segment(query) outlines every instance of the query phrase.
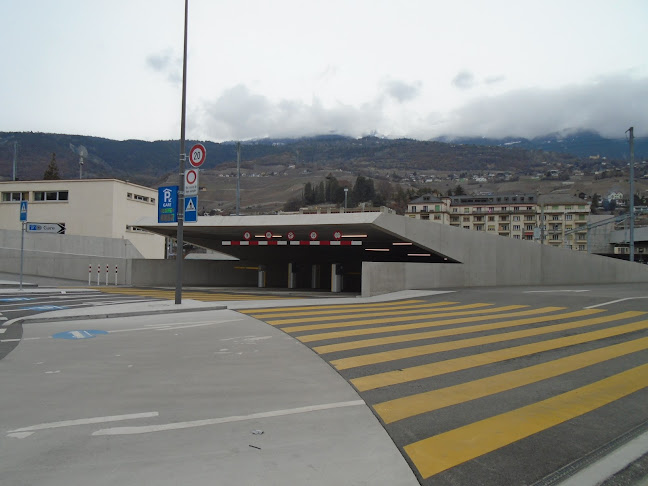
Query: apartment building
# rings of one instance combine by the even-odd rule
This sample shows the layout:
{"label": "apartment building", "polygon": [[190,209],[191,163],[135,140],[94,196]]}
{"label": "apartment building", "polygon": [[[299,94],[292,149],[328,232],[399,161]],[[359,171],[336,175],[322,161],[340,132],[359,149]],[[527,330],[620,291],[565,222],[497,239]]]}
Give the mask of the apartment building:
{"label": "apartment building", "polygon": [[446,196],[439,197],[432,194],[427,194],[409,202],[407,212],[409,217],[436,222],[475,231],[484,231],[491,234],[517,239],[541,241],[546,244],[582,251],[587,251],[587,218],[590,208],[590,203],[576,197],[565,195],[538,196],[530,193],[513,193],[509,194]]}

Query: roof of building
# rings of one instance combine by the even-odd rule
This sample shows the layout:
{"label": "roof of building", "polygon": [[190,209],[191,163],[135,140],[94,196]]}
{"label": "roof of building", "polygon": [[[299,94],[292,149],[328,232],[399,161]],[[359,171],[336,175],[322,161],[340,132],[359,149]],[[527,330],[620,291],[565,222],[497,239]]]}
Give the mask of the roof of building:
{"label": "roof of building", "polygon": [[570,194],[547,194],[545,195],[540,195],[538,199],[538,204],[577,204],[582,205],[587,204],[591,204],[591,201],[586,200]]}
{"label": "roof of building", "polygon": [[410,204],[421,203],[429,202],[438,203],[442,202],[442,200],[436,196],[430,193],[421,196],[415,199],[410,201]]}

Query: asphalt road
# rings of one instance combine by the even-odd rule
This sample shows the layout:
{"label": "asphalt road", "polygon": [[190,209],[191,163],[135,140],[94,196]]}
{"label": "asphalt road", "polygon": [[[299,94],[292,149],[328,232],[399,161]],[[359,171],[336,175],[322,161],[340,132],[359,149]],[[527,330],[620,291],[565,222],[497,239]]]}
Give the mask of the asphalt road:
{"label": "asphalt road", "polygon": [[[399,301],[341,304],[324,299],[314,306],[270,302],[245,311],[245,300],[235,305],[241,310],[80,321],[23,324],[23,334],[10,343],[15,348],[0,364],[0,422],[5,433],[0,438],[0,478],[8,484],[317,484],[452,485],[515,485],[548,484],[567,466],[585,461],[622,442],[630,432],[643,432],[648,419],[648,285],[593,285],[574,287],[467,289],[424,297],[414,296]],[[104,294],[100,303],[93,292],[71,296],[57,292],[29,301],[0,301],[3,322],[55,305],[101,305],[120,298],[139,299],[143,294]],[[107,332],[90,339],[51,339],[58,335],[82,330]],[[374,426],[388,434],[401,452],[396,459]],[[634,464],[633,478],[645,477],[646,460]],[[325,409],[311,413],[312,404],[325,404]],[[356,391],[373,412],[358,404]],[[10,325],[0,339],[19,328]],[[289,416],[266,414],[278,410]]]}
{"label": "asphalt road", "polygon": [[648,413],[648,285],[592,286],[545,288],[472,289],[398,302],[344,306],[297,307],[267,310],[253,309],[246,313],[279,328],[313,349],[357,389],[363,399],[369,404],[412,467],[422,485],[524,485],[548,480],[560,469],[584,459],[629,431],[645,430]]}

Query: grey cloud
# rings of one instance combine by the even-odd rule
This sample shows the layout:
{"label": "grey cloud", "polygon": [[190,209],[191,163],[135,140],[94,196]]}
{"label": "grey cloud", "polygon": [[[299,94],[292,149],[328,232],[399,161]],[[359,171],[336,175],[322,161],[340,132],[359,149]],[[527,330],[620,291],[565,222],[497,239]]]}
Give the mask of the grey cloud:
{"label": "grey cloud", "polygon": [[618,76],[605,78],[586,85],[573,85],[551,90],[543,89],[531,89],[511,91],[501,95],[477,99],[450,114],[448,121],[444,124],[443,131],[445,135],[499,137],[504,136],[518,136],[530,138],[562,130],[592,129],[607,137],[620,138],[629,126],[635,126],[637,136],[648,133],[648,78],[636,79]]}
{"label": "grey cloud", "polygon": [[484,84],[490,85],[499,83],[505,80],[507,78],[503,75],[494,75],[492,76],[488,76],[483,80]]}
{"label": "grey cloud", "polygon": [[330,108],[324,107],[316,97],[310,104],[294,100],[272,101],[261,95],[254,94],[245,85],[238,85],[227,90],[216,100],[202,106],[200,127],[207,138],[226,140],[271,137],[295,137],[329,133],[337,133],[355,136],[359,136],[374,128],[383,124],[382,102],[378,101],[367,103],[357,108],[347,105],[339,104]]}
{"label": "grey cloud", "polygon": [[182,63],[182,59],[171,52],[171,50],[167,50],[156,54],[151,54],[146,59],[146,64],[155,71],[166,75],[167,79],[172,83],[176,84],[182,81],[181,73]]}
{"label": "grey cloud", "polygon": [[393,80],[384,83],[385,90],[387,94],[401,103],[412,100],[419,96],[421,89],[421,82],[419,81],[409,84],[403,81]]}
{"label": "grey cloud", "polygon": [[468,71],[461,71],[454,77],[452,81],[452,85],[460,89],[469,89],[475,86],[476,82],[474,75]]}

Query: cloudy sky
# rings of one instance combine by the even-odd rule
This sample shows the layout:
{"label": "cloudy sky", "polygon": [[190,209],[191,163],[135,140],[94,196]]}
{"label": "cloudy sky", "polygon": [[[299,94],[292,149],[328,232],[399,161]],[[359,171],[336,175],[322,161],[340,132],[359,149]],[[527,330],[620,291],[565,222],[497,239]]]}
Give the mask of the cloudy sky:
{"label": "cloudy sky", "polygon": [[[536,136],[558,131],[593,129],[610,138],[622,138],[628,127],[635,126],[635,136],[648,136],[648,57],[645,53],[648,1],[642,0],[189,0],[189,35],[187,87],[187,138],[217,141],[336,133],[360,137],[367,134],[425,139],[441,136]],[[0,131],[34,131],[89,135],[118,139],[179,139],[180,129],[184,0],[0,0],[0,44],[2,48]]]}

